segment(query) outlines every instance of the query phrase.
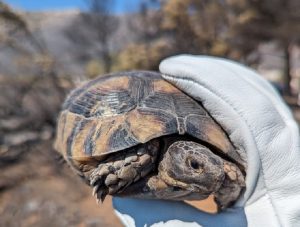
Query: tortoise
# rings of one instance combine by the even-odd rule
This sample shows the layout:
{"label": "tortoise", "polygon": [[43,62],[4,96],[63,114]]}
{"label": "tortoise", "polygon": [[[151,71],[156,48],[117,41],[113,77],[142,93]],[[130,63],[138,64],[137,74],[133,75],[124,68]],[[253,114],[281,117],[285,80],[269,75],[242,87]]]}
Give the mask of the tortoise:
{"label": "tortoise", "polygon": [[93,193],[99,200],[103,201],[106,195],[175,200],[202,200],[213,194],[219,209],[224,209],[233,203],[242,192],[245,186],[245,160],[236,150],[225,132],[209,114],[202,105],[162,78],[160,73],[148,71],[133,71],[131,72],[120,72],[97,78],[72,91],[64,103],[58,121],[55,148],[61,153],[70,165],[87,183],[93,187]]}

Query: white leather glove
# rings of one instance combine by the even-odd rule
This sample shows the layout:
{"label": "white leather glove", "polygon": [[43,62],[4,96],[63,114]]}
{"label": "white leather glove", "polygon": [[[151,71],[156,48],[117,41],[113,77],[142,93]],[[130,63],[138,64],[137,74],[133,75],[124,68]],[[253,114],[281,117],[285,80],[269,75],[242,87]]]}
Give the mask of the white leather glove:
{"label": "white leather glove", "polygon": [[[194,215],[187,218],[186,213],[167,216],[172,211],[185,207],[180,203],[172,203],[172,202],[117,199],[113,202],[121,218],[128,217],[134,218],[137,227],[141,223],[150,225],[160,220],[166,223],[171,220],[177,219],[181,223],[197,223],[204,226],[300,226],[300,155],[299,132],[298,126],[289,110],[280,97],[267,81],[253,71],[237,63],[220,58],[201,56],[182,55],[165,59],[160,65],[160,70],[164,78],[203,104],[206,109],[225,130],[236,147],[247,159],[246,191],[236,203],[233,208],[216,215],[208,215],[198,211],[187,211]],[[132,210],[147,206],[148,213],[144,215],[136,215]],[[156,212],[159,206],[163,207],[162,212]],[[146,216],[155,217],[151,219]],[[120,214],[130,215],[125,216]]]}

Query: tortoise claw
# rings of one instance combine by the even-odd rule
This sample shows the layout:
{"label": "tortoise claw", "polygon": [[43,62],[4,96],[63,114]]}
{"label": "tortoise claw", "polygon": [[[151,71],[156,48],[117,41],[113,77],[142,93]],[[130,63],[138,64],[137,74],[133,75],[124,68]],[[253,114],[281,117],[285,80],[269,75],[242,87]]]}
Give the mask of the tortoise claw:
{"label": "tortoise claw", "polygon": [[93,196],[95,196],[97,200],[98,205],[99,204],[101,200],[101,203],[104,203],[102,202],[106,199],[105,198],[107,195],[108,194],[106,189],[102,187],[103,188],[99,187],[102,185],[96,185],[95,187],[94,185],[93,192]]}
{"label": "tortoise claw", "polygon": [[102,203],[103,203],[107,195],[107,193],[103,191],[101,191],[100,198]]}
{"label": "tortoise claw", "polygon": [[93,187],[93,193],[92,191],[93,196],[96,196],[97,192],[99,188],[99,185],[97,185]]}
{"label": "tortoise claw", "polygon": [[104,190],[99,190],[97,194],[96,194],[98,205],[101,200],[101,203],[103,203],[107,194],[108,193]]}
{"label": "tortoise claw", "polygon": [[90,181],[90,185],[94,187],[99,184],[95,184],[103,177],[99,176],[95,176],[97,177],[90,177],[93,179]]}

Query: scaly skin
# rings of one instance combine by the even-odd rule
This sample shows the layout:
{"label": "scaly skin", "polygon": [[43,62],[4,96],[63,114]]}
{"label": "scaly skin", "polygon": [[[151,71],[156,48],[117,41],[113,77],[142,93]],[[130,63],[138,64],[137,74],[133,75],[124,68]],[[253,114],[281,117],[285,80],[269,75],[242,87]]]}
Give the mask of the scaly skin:
{"label": "scaly skin", "polygon": [[143,144],[137,147],[128,150],[127,152],[117,153],[103,163],[102,163],[91,173],[90,178],[90,185],[93,186],[93,194],[99,202],[100,199],[102,202],[107,194],[113,195],[121,192],[128,187],[133,183],[136,182],[151,172],[155,167],[156,160],[158,155],[159,144],[159,140],[153,140],[146,144]]}

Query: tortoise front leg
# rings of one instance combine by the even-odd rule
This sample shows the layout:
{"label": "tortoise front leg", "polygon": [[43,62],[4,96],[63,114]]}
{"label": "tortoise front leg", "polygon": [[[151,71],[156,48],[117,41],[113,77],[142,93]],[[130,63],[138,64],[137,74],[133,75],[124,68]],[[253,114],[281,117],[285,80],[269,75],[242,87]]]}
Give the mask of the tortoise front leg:
{"label": "tortoise front leg", "polygon": [[130,185],[148,174],[155,169],[156,166],[155,163],[157,159],[157,155],[159,148],[159,143],[156,139],[145,144],[140,145],[125,152],[117,153],[112,154],[106,161],[99,164],[97,168],[91,173],[90,178],[90,185],[93,186],[93,195],[99,200],[103,201],[107,194],[113,195],[121,192]]}

